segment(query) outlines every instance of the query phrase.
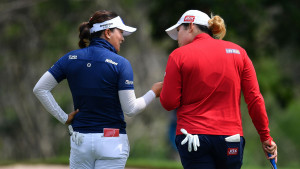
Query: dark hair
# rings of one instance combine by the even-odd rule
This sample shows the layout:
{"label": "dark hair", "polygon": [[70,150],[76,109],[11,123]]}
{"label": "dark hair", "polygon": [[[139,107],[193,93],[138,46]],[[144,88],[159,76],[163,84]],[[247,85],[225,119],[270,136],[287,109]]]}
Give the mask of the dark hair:
{"label": "dark hair", "polygon": [[[212,32],[207,26],[197,24],[193,24],[195,25],[203,32],[207,33],[208,34],[213,37],[213,33]],[[182,23],[182,25],[183,25],[185,29],[189,26],[189,23]]]}
{"label": "dark hair", "polygon": [[80,24],[79,29],[79,36],[80,40],[79,40],[78,44],[80,48],[84,48],[88,46],[91,39],[91,38],[96,37],[100,37],[102,34],[104,30],[92,33],[93,34],[90,34],[90,30],[93,26],[93,24],[97,23],[101,23],[108,20],[112,19],[118,16],[117,13],[104,10],[99,10],[98,12],[97,10],[89,20],[89,22],[84,22]]}

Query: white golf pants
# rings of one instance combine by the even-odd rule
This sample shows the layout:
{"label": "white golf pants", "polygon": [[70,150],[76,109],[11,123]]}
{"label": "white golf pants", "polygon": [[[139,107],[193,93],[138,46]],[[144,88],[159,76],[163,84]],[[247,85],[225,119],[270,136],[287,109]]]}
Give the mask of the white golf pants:
{"label": "white golf pants", "polygon": [[73,169],[124,169],[129,153],[130,149],[127,134],[120,134],[119,137],[103,137],[103,133],[90,133],[88,134],[84,134],[83,141],[81,145],[77,146],[70,136],[71,147],[70,158],[70,168]]}

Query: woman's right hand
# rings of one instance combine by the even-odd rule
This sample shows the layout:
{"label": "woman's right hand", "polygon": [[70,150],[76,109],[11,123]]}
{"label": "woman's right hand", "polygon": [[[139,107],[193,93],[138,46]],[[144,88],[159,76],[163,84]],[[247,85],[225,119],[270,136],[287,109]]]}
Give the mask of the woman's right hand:
{"label": "woman's right hand", "polygon": [[[277,163],[277,155],[278,157],[277,151],[277,147],[276,143],[272,140],[267,140],[263,142],[262,141],[262,146],[264,151],[267,158],[268,159],[275,159],[275,163]],[[269,158],[268,153],[272,155]]]}
{"label": "woman's right hand", "polygon": [[151,89],[155,94],[157,98],[158,97],[159,97],[163,86],[163,82],[156,82],[158,83],[154,83]]}

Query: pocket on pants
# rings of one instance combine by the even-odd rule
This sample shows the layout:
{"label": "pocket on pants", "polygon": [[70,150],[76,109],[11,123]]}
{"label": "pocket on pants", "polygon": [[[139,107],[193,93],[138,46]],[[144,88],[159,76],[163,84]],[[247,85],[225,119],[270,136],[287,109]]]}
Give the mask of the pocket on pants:
{"label": "pocket on pants", "polygon": [[244,138],[242,137],[240,137],[240,142],[227,142],[226,140],[227,162],[227,167],[232,169],[239,168],[242,164],[243,157],[244,143]]}
{"label": "pocket on pants", "polygon": [[129,155],[129,146],[127,137],[101,137],[99,144],[99,146],[97,149],[98,155],[99,153],[100,158],[108,159],[121,158],[127,158]]}

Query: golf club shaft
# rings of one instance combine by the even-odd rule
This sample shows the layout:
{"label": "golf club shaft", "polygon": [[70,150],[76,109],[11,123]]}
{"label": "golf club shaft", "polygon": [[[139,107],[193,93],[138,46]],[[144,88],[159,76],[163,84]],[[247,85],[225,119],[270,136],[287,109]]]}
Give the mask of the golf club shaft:
{"label": "golf club shaft", "polygon": [[[277,169],[276,162],[275,164],[275,159],[270,159],[270,163],[271,163],[273,169]],[[268,155],[269,157],[272,156],[269,152]]]}

